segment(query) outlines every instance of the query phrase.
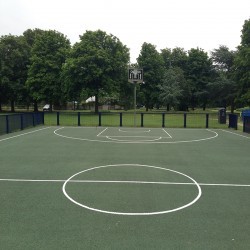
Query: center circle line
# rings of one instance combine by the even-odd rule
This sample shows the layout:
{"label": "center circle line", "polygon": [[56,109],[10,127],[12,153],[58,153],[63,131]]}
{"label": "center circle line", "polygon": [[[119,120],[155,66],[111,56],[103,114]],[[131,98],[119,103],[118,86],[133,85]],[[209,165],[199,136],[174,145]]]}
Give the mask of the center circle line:
{"label": "center circle line", "polygon": [[[188,207],[192,205],[197,201],[198,201],[201,196],[202,193],[200,185],[192,178],[189,176],[183,173],[173,170],[165,168],[147,165],[137,164],[115,164],[111,165],[108,165],[93,167],[79,172],[73,175],[66,180],[63,185],[62,189],[63,193],[70,201],[79,206],[96,212],[107,213],[105,214],[122,215],[133,216],[137,215],[139,216],[143,215],[145,215],[143,216],[164,214],[178,211]],[[66,191],[66,187],[67,183],[71,181],[74,177],[78,175],[92,170],[110,167],[116,167],[118,166],[138,166],[152,168],[168,171],[184,176],[191,180],[198,190],[198,195],[190,202],[182,206],[173,209],[161,211],[149,212],[120,212],[103,210],[91,207],[90,207],[79,202],[78,202],[71,197],[70,197]]]}

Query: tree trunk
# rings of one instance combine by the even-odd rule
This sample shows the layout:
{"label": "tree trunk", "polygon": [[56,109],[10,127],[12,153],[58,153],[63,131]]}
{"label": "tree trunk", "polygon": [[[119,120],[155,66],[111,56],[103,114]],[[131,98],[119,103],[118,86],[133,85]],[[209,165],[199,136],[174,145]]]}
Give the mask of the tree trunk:
{"label": "tree trunk", "polygon": [[96,93],[95,98],[95,113],[98,113],[99,111],[99,98],[98,93]]}
{"label": "tree trunk", "polygon": [[11,112],[15,112],[15,103],[12,99],[11,104]]}
{"label": "tree trunk", "polygon": [[231,103],[231,113],[234,113],[235,105],[234,100],[232,100]]}
{"label": "tree trunk", "polygon": [[38,106],[37,101],[34,101],[34,112],[38,112]]}
{"label": "tree trunk", "polygon": [[167,111],[170,111],[170,104],[167,104]]}

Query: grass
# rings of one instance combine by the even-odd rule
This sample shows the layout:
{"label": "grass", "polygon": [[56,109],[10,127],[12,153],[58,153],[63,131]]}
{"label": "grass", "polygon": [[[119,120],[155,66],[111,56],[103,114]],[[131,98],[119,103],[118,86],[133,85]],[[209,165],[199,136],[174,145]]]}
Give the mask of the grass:
{"label": "grass", "polygon": [[[136,122],[136,126],[139,127],[142,125],[142,118],[143,120],[143,127],[162,127],[163,121],[163,117],[162,113],[136,113],[136,120],[133,112],[122,112],[122,126],[129,127],[133,127]],[[206,113],[187,113],[186,127],[191,128],[206,128]],[[165,113],[165,127],[184,127],[184,113]],[[120,126],[120,112],[109,112],[107,113],[101,113],[101,126]],[[60,112],[59,119],[59,124],[63,126],[78,126],[78,112]],[[99,114],[82,112],[80,114],[80,126],[99,126]],[[218,121],[217,113],[209,113],[209,128],[227,128],[227,124],[219,124]],[[49,112],[45,114],[45,125],[57,125],[57,112],[49,113]]]}

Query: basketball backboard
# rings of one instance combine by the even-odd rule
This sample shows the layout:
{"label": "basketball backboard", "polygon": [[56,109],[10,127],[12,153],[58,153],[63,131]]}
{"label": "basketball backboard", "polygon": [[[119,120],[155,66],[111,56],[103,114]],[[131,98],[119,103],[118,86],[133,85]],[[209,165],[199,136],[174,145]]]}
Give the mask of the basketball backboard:
{"label": "basketball backboard", "polygon": [[128,81],[132,83],[142,83],[143,81],[143,69],[141,69],[129,68],[128,71]]}

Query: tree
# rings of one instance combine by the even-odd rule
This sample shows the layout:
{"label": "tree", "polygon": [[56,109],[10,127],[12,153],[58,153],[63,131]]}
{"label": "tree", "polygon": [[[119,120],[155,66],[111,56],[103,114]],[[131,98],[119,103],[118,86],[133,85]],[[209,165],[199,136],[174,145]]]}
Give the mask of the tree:
{"label": "tree", "polygon": [[159,96],[160,101],[167,107],[167,111],[169,111],[171,107],[175,107],[179,104],[182,93],[183,92],[181,88],[182,83],[184,80],[183,74],[178,69],[170,68],[167,70],[165,70],[163,79],[161,84],[157,85],[160,91]]}
{"label": "tree", "polygon": [[145,83],[141,88],[142,95],[144,100],[145,100],[145,105],[147,112],[149,108],[153,108],[154,105],[158,105],[158,91],[159,91],[157,87],[158,85],[161,81],[163,77],[163,70],[164,72],[163,63],[164,65],[163,59],[159,52],[157,51],[155,46],[149,43],[144,43],[142,46],[139,57],[137,59],[138,64],[140,68],[143,68],[144,75],[143,78]]}
{"label": "tree", "polygon": [[213,65],[212,64],[212,60],[208,57],[207,53],[203,51],[204,50],[198,48],[196,49],[192,48],[188,53],[187,68],[187,80],[191,90],[191,105],[193,110],[196,105],[201,105],[205,111],[208,100],[209,93],[207,88],[207,84],[212,81],[211,80],[214,75]]}
{"label": "tree", "polygon": [[28,46],[23,36],[18,36],[8,35],[0,37],[0,85],[1,89],[0,93],[0,102],[9,100],[11,103],[11,110],[13,113],[15,109],[14,105],[15,101],[22,100],[22,98],[24,93],[26,77],[27,77],[27,68],[29,55],[28,52]]}
{"label": "tree", "polygon": [[208,88],[210,93],[210,98],[213,102],[223,106],[227,108],[227,105],[231,105],[231,111],[233,114],[235,105],[235,100],[237,93],[237,85],[233,78],[233,69],[234,61],[236,53],[235,51],[230,51],[227,46],[221,45],[218,49],[214,49],[211,54],[212,54],[212,59],[214,63],[217,72],[217,76],[214,81],[208,84]]}
{"label": "tree", "polygon": [[187,111],[191,97],[191,94],[190,87],[188,83],[185,78],[186,78],[187,72],[187,61],[188,59],[187,52],[182,48],[177,47],[173,49],[168,49],[168,48],[161,50],[161,55],[164,61],[164,68],[167,69],[173,68],[177,75],[181,76],[183,78],[180,82],[180,87],[183,93],[179,99],[178,109],[183,111]]}
{"label": "tree", "polygon": [[235,62],[235,73],[234,73],[236,81],[239,83],[239,87],[238,98],[241,102],[244,105],[248,105],[250,106],[250,57],[250,19],[246,20],[245,20],[242,31],[241,39],[241,43],[238,47],[238,51],[236,55]]}
{"label": "tree", "polygon": [[95,112],[98,112],[99,99],[101,93],[105,93],[105,95],[110,95],[115,92],[118,93],[121,82],[124,81],[124,76],[126,73],[129,60],[129,51],[127,47],[121,43],[121,42],[118,38],[111,34],[109,36],[106,32],[99,30],[95,31],[88,31],[81,36],[80,37],[80,42],[76,43],[73,47],[70,57],[64,66],[64,75],[66,76],[64,84],[67,95],[73,98],[79,98],[79,94],[84,90],[88,93],[89,96],[95,96]]}
{"label": "tree", "polygon": [[52,104],[60,104],[63,100],[63,95],[60,77],[63,63],[64,64],[70,48],[70,43],[68,39],[62,34],[56,31],[48,30],[50,31],[43,31],[40,35],[36,37],[31,52],[30,66],[28,72],[28,78],[26,83],[34,100],[37,102],[44,101],[51,104],[50,106],[52,109]]}

